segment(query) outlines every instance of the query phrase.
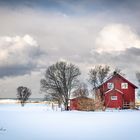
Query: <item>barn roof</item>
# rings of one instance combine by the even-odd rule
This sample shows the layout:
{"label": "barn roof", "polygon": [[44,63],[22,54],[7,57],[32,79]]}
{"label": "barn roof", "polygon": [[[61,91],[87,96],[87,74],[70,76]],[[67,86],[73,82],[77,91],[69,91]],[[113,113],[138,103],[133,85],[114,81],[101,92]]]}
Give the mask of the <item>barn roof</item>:
{"label": "barn roof", "polygon": [[122,79],[131,85],[132,87],[137,88],[139,88],[131,82],[129,81],[125,78],[119,74],[117,73],[114,74],[106,80],[103,84],[98,87],[99,88],[106,83],[115,77],[118,77]]}
{"label": "barn roof", "polygon": [[81,99],[93,99],[85,96],[78,96],[80,97],[76,97],[69,100]]}

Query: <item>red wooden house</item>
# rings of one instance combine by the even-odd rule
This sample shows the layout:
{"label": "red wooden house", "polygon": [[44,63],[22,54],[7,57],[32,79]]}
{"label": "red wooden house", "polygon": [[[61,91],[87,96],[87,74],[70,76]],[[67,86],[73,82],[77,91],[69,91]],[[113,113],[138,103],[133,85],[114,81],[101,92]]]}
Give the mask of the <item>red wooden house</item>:
{"label": "red wooden house", "polygon": [[104,106],[108,108],[130,108],[135,106],[135,90],[137,87],[132,83],[119,74],[115,73],[114,74],[113,76],[112,76],[105,82],[99,87],[100,93],[100,95],[102,91],[104,102]]}

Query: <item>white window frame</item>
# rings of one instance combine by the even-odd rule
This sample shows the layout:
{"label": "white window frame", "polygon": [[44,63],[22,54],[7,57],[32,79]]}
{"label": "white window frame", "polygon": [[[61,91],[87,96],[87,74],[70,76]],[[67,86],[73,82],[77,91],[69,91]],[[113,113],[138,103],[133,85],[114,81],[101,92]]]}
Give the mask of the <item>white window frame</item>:
{"label": "white window frame", "polygon": [[118,100],[118,96],[111,96],[111,100],[115,101]]}
{"label": "white window frame", "polygon": [[128,83],[121,83],[121,89],[128,89]]}
{"label": "white window frame", "polygon": [[107,88],[109,89],[113,89],[114,87],[114,83],[110,83],[112,82],[108,83],[107,84]]}

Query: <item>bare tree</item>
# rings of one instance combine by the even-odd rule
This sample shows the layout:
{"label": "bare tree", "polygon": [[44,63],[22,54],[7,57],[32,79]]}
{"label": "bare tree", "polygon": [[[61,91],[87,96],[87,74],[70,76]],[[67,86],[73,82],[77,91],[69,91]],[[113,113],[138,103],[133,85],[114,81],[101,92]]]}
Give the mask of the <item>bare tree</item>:
{"label": "bare tree", "polygon": [[123,76],[125,76],[125,75],[120,68],[116,67],[113,73],[113,76],[115,74],[119,74]]}
{"label": "bare tree", "polygon": [[98,65],[100,66],[96,66],[89,71],[89,81],[92,86],[93,89],[95,89],[103,83],[106,78],[107,78],[110,71],[110,67],[106,65],[107,66]]}
{"label": "bare tree", "polygon": [[31,90],[29,88],[21,86],[20,85],[17,89],[17,98],[20,102],[22,107],[23,106],[24,106],[25,103],[28,99],[31,94]]}
{"label": "bare tree", "polygon": [[77,89],[73,92],[72,96],[75,97],[87,97],[89,94],[87,86],[85,83],[80,83]]}
{"label": "bare tree", "polygon": [[78,80],[78,76],[81,74],[79,68],[77,67],[73,64],[69,64],[66,62],[57,62],[57,63],[52,65],[48,67],[45,73],[45,78],[43,79],[41,79],[41,90],[47,93],[47,96],[52,99],[56,100],[60,103],[63,103],[65,107],[65,110],[68,110],[68,104],[72,89],[76,88],[76,85],[77,87],[79,81]]}
{"label": "bare tree", "polygon": [[[136,77],[138,81],[139,87],[140,85],[140,72],[136,72]],[[137,96],[140,100],[140,90],[139,91],[138,89]]]}
{"label": "bare tree", "polygon": [[96,66],[89,71],[89,81],[92,86],[92,88],[95,94],[95,104],[97,101],[97,103],[99,107],[99,108],[103,108],[104,100],[104,95],[103,97],[104,92],[102,88],[99,89],[98,87],[103,84],[103,83],[107,78],[109,74],[110,70],[110,67],[106,65],[105,66],[99,65],[100,66]]}
{"label": "bare tree", "polygon": [[136,77],[140,85],[140,72],[136,72]]}
{"label": "bare tree", "polygon": [[[62,99],[60,97],[58,92],[57,91],[55,92],[47,93],[44,98],[44,101],[57,101],[58,103],[59,108],[60,107],[62,103]],[[43,90],[45,89],[40,89]]]}

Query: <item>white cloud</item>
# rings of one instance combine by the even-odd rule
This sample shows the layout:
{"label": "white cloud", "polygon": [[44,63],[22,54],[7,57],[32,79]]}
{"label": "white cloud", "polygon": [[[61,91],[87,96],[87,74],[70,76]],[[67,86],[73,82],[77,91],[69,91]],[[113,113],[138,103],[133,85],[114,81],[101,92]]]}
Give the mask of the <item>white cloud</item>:
{"label": "white cloud", "polygon": [[13,37],[7,36],[0,37],[0,72],[1,72],[0,76],[3,76],[10,75],[10,72],[13,71],[11,74],[14,74],[14,71],[12,70],[15,70],[15,75],[18,74],[17,72],[17,68],[19,73],[20,73],[20,69],[22,70],[22,74],[24,73],[23,71],[23,67],[26,72],[26,69],[31,69],[35,67],[36,67],[38,61],[36,60],[40,58],[40,49],[38,43],[30,35],[26,35],[22,37],[21,36],[17,36]]}
{"label": "white cloud", "polygon": [[110,24],[104,27],[103,28],[99,33],[96,39],[96,43],[95,43],[97,47],[97,51],[100,52],[106,52],[119,51],[123,51],[127,49],[132,47],[139,48],[140,48],[140,37],[133,31],[132,30],[129,26],[121,24]]}
{"label": "white cloud", "polygon": [[30,55],[31,55],[34,50],[38,49],[38,46],[36,42],[31,36],[27,35],[23,36],[25,37],[15,36],[17,37],[11,37],[7,36],[3,37],[0,37],[0,67],[8,65],[21,64],[28,64],[28,62],[32,59]]}

